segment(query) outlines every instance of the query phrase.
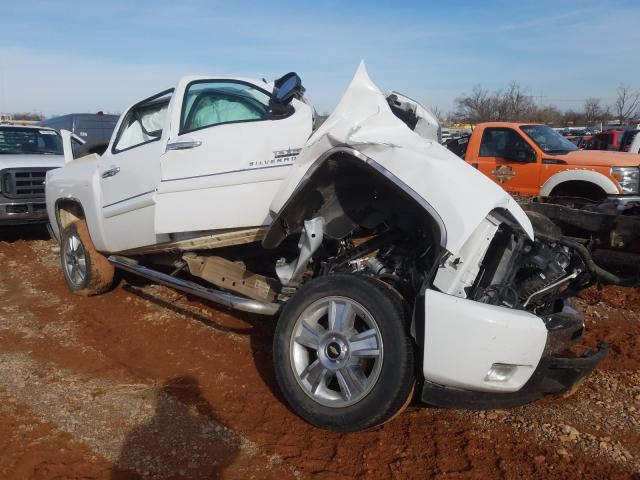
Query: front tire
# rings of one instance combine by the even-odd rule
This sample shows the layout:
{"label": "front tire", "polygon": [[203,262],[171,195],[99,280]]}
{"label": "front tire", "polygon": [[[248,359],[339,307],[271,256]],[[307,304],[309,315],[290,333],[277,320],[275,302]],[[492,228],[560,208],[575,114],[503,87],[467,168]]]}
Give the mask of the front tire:
{"label": "front tire", "polygon": [[105,292],[111,287],[114,277],[114,268],[103,255],[96,250],[91,240],[85,220],[78,220],[68,225],[62,232],[60,250],[62,268],[65,280],[69,288],[75,293],[86,296],[96,295]]}
{"label": "front tire", "polygon": [[318,427],[342,432],[361,430],[383,423],[397,414],[410,400],[415,378],[413,349],[402,301],[390,288],[380,281],[359,275],[340,274],[317,278],[306,283],[285,306],[279,319],[274,338],[274,363],[277,380],[287,401],[302,418]]}

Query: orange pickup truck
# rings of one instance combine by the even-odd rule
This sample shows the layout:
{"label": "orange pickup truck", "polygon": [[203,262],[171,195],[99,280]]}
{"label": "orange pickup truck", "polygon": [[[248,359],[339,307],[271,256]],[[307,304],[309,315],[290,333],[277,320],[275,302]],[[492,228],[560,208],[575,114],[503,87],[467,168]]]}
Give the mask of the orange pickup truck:
{"label": "orange pickup truck", "polygon": [[573,144],[547,125],[493,122],[478,124],[470,136],[448,142],[447,147],[513,194],[525,196],[568,196],[600,200],[610,196],[638,197],[640,193],[640,155],[621,152],[580,150]]}

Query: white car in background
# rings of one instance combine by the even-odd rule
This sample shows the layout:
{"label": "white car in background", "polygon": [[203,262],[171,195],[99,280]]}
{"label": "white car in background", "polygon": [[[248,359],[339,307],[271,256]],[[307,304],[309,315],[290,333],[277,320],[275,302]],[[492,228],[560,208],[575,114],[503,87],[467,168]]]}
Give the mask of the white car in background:
{"label": "white car in background", "polygon": [[558,356],[584,331],[581,317],[568,303],[562,292],[576,292],[600,278],[583,251],[558,235],[543,219],[536,219],[536,230],[522,209],[505,191],[440,145],[423,123],[430,121],[408,97],[382,95],[361,65],[334,113],[313,132],[311,108],[304,102],[300,78],[292,72],[272,84],[248,78],[186,77],[175,87],[136,103],[122,116],[105,155],[73,159],[68,135],[65,139],[66,166],[47,174],[47,205],[53,233],[60,240],[62,269],[69,289],[82,294],[104,293],[113,284],[113,266],[235,309],[258,314],[279,315],[273,346],[274,369],[285,398],[299,415],[319,427],[340,431],[361,430],[387,421],[408,404],[417,380],[423,401],[439,406],[482,408],[523,404],[549,393],[565,391],[592,370],[607,352],[604,345],[575,359]]}

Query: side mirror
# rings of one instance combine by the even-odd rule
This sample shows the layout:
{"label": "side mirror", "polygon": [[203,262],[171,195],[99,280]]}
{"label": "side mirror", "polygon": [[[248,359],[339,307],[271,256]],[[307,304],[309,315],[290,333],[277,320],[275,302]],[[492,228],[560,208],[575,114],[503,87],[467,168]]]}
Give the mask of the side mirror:
{"label": "side mirror", "polygon": [[294,98],[301,98],[305,91],[300,77],[293,71],[274,81],[274,88],[272,97],[270,101],[270,106],[274,115],[279,115],[286,114],[289,110],[288,106]]}

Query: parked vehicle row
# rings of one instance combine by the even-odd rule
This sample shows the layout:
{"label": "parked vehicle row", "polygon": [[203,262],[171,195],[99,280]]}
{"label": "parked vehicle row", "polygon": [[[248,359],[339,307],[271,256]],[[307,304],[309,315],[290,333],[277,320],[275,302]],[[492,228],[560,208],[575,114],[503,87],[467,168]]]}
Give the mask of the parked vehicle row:
{"label": "parked vehicle row", "polygon": [[640,153],[640,140],[637,135],[640,129],[628,129],[626,130],[619,129],[605,131],[589,136],[581,136],[571,137],[570,139],[578,148],[588,150],[602,150],[617,151],[635,153]]}

